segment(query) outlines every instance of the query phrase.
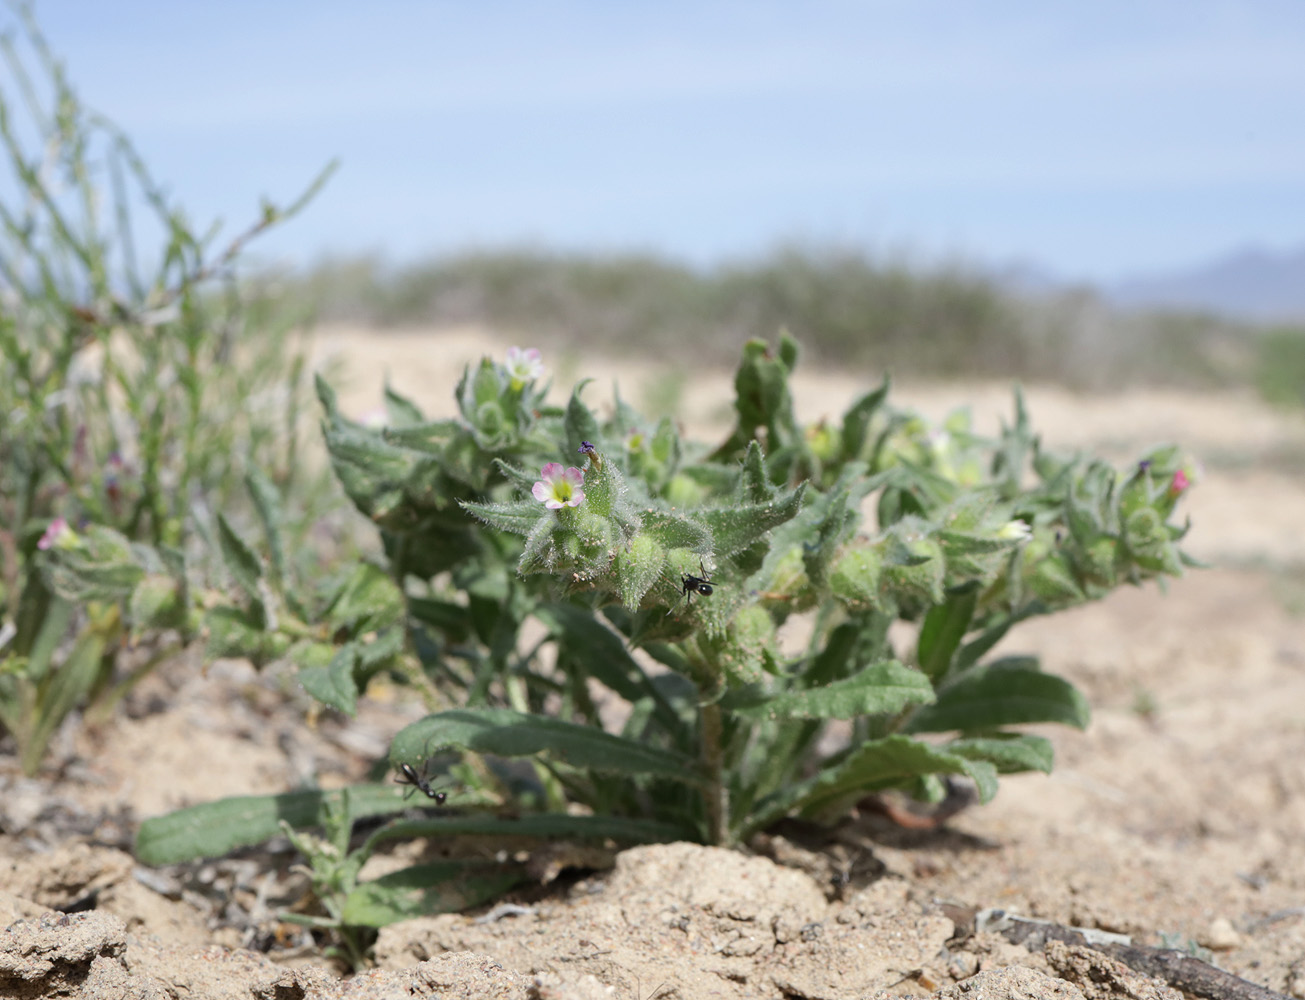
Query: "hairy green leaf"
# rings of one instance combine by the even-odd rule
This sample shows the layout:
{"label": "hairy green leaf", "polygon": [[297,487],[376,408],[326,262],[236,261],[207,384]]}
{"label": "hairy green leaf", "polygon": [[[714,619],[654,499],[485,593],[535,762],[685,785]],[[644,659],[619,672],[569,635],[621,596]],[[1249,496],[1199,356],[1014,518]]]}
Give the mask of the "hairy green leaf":
{"label": "hairy green leaf", "polygon": [[866,743],[833,767],[823,770],[812,778],[776,792],[765,800],[747,823],[746,832],[758,830],[793,811],[808,817],[832,818],[863,795],[908,784],[919,777],[935,774],[956,774],[968,776],[978,784],[981,801],[989,801],[996,791],[996,769],[988,762],[968,759],[903,735],[895,735]]}
{"label": "hairy green leaf", "polygon": [[343,579],[326,610],[329,622],[336,629],[343,628],[355,633],[380,629],[401,622],[405,613],[404,595],[395,582],[380,568],[370,563],[358,563]]}
{"label": "hairy green leaf", "polygon": [[391,744],[390,759],[395,764],[424,760],[434,747],[450,747],[507,757],[523,757],[546,751],[554,759],[578,768],[586,768],[601,772],[664,777],[692,784],[702,780],[697,761],[682,754],[652,747],[592,728],[542,716],[530,715],[503,708],[454,709],[431,715],[406,727],[398,733]]}
{"label": "hairy green leaf", "polygon": [[407,867],[360,884],[346,897],[342,909],[342,920],[347,925],[377,927],[418,916],[457,912],[493,899],[530,877],[522,865],[475,860],[448,860]]}
{"label": "hairy green leaf", "polygon": [[940,689],[936,703],[917,710],[905,727],[908,732],[947,732],[979,733],[1013,724],[1055,722],[1084,729],[1089,721],[1090,709],[1082,695],[1066,680],[1028,667],[1027,660],[996,662],[959,675]]}
{"label": "hairy green leaf", "polygon": [[262,576],[262,564],[255,552],[234,529],[220,511],[217,516],[220,546],[224,562],[233,579],[251,600],[261,603],[264,599],[259,586]]}
{"label": "hairy green leaf", "polygon": [[911,669],[896,661],[883,661],[868,666],[851,677],[814,688],[787,692],[771,696],[753,694],[724,701],[725,707],[739,714],[756,718],[830,718],[849,719],[864,715],[898,712],[911,705],[926,704],[935,697],[930,683],[919,671]]}
{"label": "hairy green leaf", "polygon": [[499,530],[522,535],[530,535],[550,512],[535,500],[523,500],[518,502],[492,504],[463,501],[459,501],[461,507],[478,519]]}
{"label": "hairy green leaf", "polygon": [[1010,734],[999,737],[966,738],[954,740],[944,746],[946,750],[972,760],[986,760],[995,766],[1000,774],[1015,773],[1033,770],[1050,773],[1054,763],[1054,750],[1050,741],[1043,737],[1030,734]]}
{"label": "hairy green leaf", "polygon": [[[328,808],[340,809],[344,790],[311,790],[264,796],[233,797],[194,806],[144,820],[137,835],[135,855],[145,864],[160,865],[222,855],[236,848],[258,844],[278,835],[283,820],[296,830],[321,826]],[[409,806],[396,785],[366,784],[348,788],[350,812],[354,819],[403,811]]]}
{"label": "hairy green leaf", "polygon": [[327,667],[308,667],[300,669],[297,676],[304,689],[317,700],[350,716],[355,713],[358,694],[358,687],[353,673],[358,660],[358,650],[354,643],[349,643],[338,650]]}
{"label": "hairy green leaf", "polygon": [[926,614],[921,628],[917,645],[917,659],[924,674],[932,680],[938,680],[947,674],[956,651],[969,628],[978,600],[978,585],[972,584],[949,593],[943,603],[936,605]]}
{"label": "hairy green leaf", "polygon": [[280,493],[262,469],[254,468],[246,474],[246,485],[254,502],[268,547],[270,563],[278,584],[287,579],[287,564],[283,541],[282,530],[284,515]]}
{"label": "hairy green leaf", "polygon": [[401,820],[388,823],[368,838],[364,849],[369,851],[382,842],[394,840],[409,840],[420,837],[437,838],[465,835],[492,837],[512,837],[573,840],[582,839],[613,840],[624,843],[653,843],[689,839],[694,833],[683,827],[662,821],[602,815],[576,815],[560,813],[528,814],[511,818],[484,813],[468,813],[463,815],[440,816],[418,820]]}

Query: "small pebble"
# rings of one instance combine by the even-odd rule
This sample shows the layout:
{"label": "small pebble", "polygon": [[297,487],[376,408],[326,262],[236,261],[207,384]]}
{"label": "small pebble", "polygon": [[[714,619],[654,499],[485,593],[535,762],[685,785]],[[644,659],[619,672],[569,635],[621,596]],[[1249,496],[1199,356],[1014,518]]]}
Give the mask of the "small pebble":
{"label": "small pebble", "polygon": [[969,952],[959,952],[952,955],[949,960],[947,969],[949,976],[958,981],[967,979],[977,973],[979,968],[979,960],[977,955]]}
{"label": "small pebble", "polygon": [[1241,937],[1227,918],[1220,917],[1213,920],[1199,940],[1200,944],[1214,951],[1225,951],[1235,949],[1241,945]]}

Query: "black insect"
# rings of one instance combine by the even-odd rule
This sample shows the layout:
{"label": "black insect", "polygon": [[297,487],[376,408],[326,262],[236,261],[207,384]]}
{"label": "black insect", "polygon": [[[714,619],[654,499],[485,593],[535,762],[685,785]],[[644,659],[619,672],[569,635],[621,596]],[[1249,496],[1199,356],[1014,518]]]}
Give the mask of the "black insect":
{"label": "black insect", "polygon": [[[691,598],[694,593],[704,596],[710,596],[713,592],[713,581],[706,578],[705,567],[700,559],[700,569],[703,576],[681,575],[682,594],[686,604],[691,603]],[[668,616],[674,607],[667,611]]]}
{"label": "black insect", "polygon": [[395,779],[396,783],[411,786],[404,796],[405,800],[411,796],[415,790],[419,790],[435,801],[435,805],[443,805],[448,797],[446,791],[432,789],[429,780],[416,770],[412,765],[405,762],[400,765],[401,776]]}

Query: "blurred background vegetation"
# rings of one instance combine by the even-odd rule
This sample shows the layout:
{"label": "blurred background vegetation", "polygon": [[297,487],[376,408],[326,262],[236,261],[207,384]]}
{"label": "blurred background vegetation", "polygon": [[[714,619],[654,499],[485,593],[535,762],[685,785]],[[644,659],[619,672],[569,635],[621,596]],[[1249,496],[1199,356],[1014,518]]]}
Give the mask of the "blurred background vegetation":
{"label": "blurred background vegetation", "polygon": [[649,255],[591,255],[527,249],[473,252],[396,266],[370,256],[323,261],[310,270],[267,282],[267,288],[327,324],[350,324],[385,329],[478,325],[548,348],[727,366],[750,336],[770,337],[784,327],[798,338],[812,364],[829,366],[855,365],[914,377],[1018,379],[1096,391],[1151,385],[1199,389],[1253,387],[1268,401],[1289,406],[1305,403],[1305,327],[1266,327],[1195,312],[1126,310],[1111,305],[1089,288],[1036,292],[1015,292],[989,276],[961,266],[925,269],[847,249],[797,246],[708,270]]}

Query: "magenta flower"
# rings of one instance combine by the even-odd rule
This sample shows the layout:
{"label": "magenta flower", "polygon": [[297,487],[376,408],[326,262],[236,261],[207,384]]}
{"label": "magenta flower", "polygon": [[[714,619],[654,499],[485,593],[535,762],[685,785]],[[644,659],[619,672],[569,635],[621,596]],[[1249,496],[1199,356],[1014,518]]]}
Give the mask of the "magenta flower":
{"label": "magenta flower", "polygon": [[537,481],[532,488],[532,495],[550,509],[559,509],[563,507],[577,507],[584,499],[584,493],[581,488],[584,477],[584,471],[575,467],[564,468],[560,463],[547,463],[541,470],[541,481]]}
{"label": "magenta flower", "polygon": [[1173,475],[1168,491],[1170,497],[1175,498],[1179,496],[1189,488],[1191,481],[1185,471],[1180,468]]}
{"label": "magenta flower", "polygon": [[545,371],[540,350],[533,348],[525,349],[515,346],[508,348],[506,368],[511,379],[512,389],[518,389],[542,376]]}
{"label": "magenta flower", "polygon": [[37,543],[37,549],[42,550],[48,550],[53,547],[62,548],[69,548],[77,541],[76,533],[68,526],[66,519],[58,517],[51,522]]}

